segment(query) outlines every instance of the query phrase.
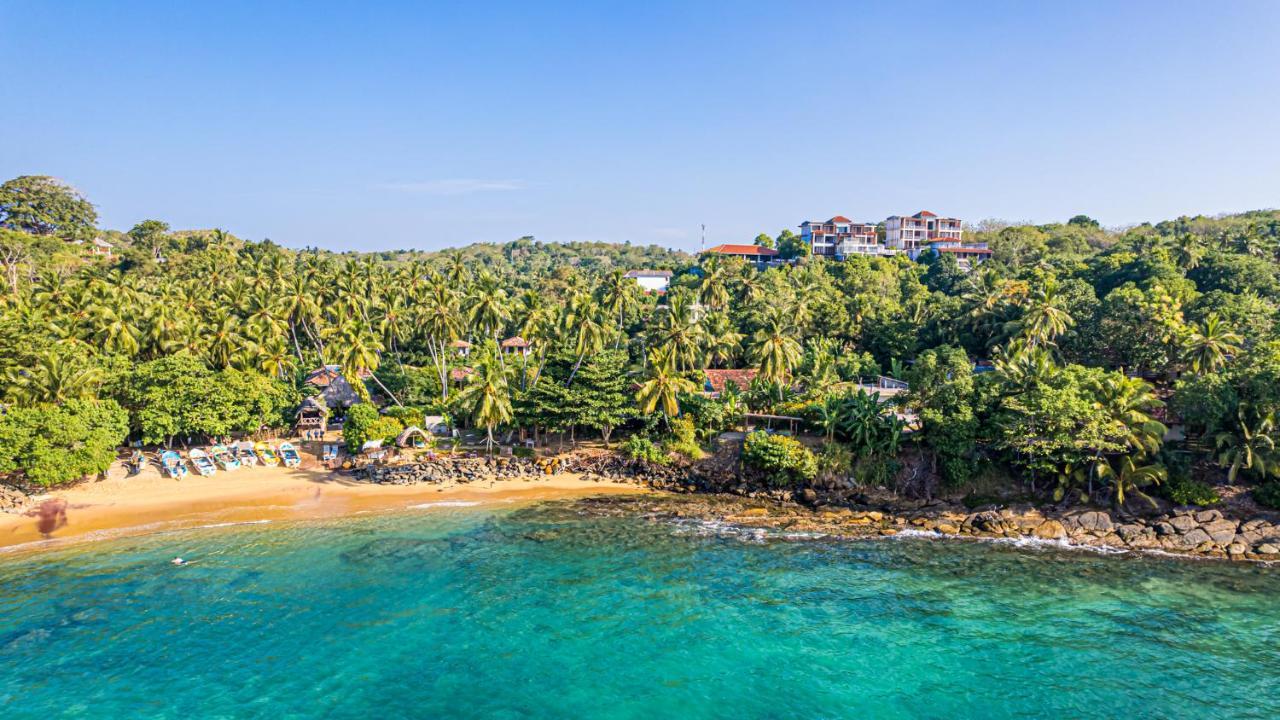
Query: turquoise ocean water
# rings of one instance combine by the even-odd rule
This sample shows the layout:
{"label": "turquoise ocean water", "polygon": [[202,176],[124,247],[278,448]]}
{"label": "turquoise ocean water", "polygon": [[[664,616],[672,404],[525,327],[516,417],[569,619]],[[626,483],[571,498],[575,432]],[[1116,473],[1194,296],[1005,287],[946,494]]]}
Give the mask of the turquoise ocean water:
{"label": "turquoise ocean water", "polygon": [[[1280,569],[912,539],[864,541],[772,541],[638,519],[586,518],[556,505],[514,510],[443,508],[304,524],[207,529],[109,541],[47,552],[0,555],[0,718],[1040,718],[1280,718]],[[197,561],[186,568],[167,564],[177,554]]]}

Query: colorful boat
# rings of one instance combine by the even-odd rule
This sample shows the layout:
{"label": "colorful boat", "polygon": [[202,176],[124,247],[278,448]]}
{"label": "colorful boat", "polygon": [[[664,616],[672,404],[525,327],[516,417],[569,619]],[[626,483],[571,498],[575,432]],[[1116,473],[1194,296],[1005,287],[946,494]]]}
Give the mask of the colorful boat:
{"label": "colorful boat", "polygon": [[165,473],[170,477],[176,479],[180,479],[184,477],[188,474],[189,470],[185,462],[182,458],[179,453],[173,450],[167,450],[161,454],[160,459],[161,465]]}
{"label": "colorful boat", "polygon": [[242,441],[232,445],[231,449],[242,466],[247,467],[255,466],[260,461],[254,451],[253,443],[249,441]]}
{"label": "colorful boat", "polygon": [[219,468],[228,471],[235,470],[239,468],[241,464],[234,454],[226,445],[215,445],[210,448],[210,453]]}
{"label": "colorful boat", "polygon": [[279,465],[279,458],[271,445],[263,441],[259,441],[254,447],[255,453],[260,461],[264,466],[273,467]]}
{"label": "colorful boat", "polygon": [[296,448],[290,442],[285,442],[280,445],[280,455],[286,467],[298,467],[301,463],[301,458]]}
{"label": "colorful boat", "polygon": [[188,451],[188,457],[191,462],[194,469],[199,475],[208,477],[216,474],[217,468],[216,464],[205,450],[198,448]]}

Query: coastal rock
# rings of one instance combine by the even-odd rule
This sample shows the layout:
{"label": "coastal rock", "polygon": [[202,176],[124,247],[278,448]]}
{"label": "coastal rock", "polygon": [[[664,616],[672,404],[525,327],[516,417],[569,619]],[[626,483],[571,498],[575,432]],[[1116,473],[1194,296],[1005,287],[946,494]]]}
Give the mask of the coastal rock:
{"label": "coastal rock", "polygon": [[1207,543],[1212,545],[1213,543],[1211,536],[1200,528],[1196,527],[1181,537],[1180,543],[1183,547],[1199,549],[1199,546]]}
{"label": "coastal rock", "polygon": [[1241,543],[1232,543],[1227,546],[1227,553],[1234,558],[1237,557],[1242,557],[1248,550],[1247,546]]}
{"label": "coastal rock", "polygon": [[942,534],[954,535],[959,533],[960,529],[956,526],[950,523],[942,522],[935,525],[933,529]]}
{"label": "coastal rock", "polygon": [[1066,537],[1067,533],[1065,528],[1059,520],[1046,520],[1036,527],[1033,533],[1035,537],[1042,539],[1058,539]]}
{"label": "coastal rock", "polygon": [[1189,532],[1197,527],[1197,522],[1191,515],[1178,515],[1169,519],[1167,523],[1180,533],[1185,533]]}
{"label": "coastal rock", "polygon": [[1136,524],[1126,524],[1115,527],[1116,533],[1127,545],[1137,538],[1152,532],[1150,529]]}
{"label": "coastal rock", "polygon": [[1109,531],[1113,528],[1113,523],[1109,515],[1103,512],[1094,511],[1090,512],[1086,512],[1076,517],[1077,521],[1081,527],[1087,530],[1104,532]]}
{"label": "coastal rock", "polygon": [[1195,513],[1195,520],[1200,523],[1211,523],[1217,521],[1222,520],[1224,516],[1221,511],[1214,509],[1205,510]]}
{"label": "coastal rock", "polygon": [[1260,545],[1256,548],[1256,552],[1261,555],[1280,555],[1280,545],[1268,543]]}
{"label": "coastal rock", "polygon": [[1167,522],[1158,522],[1155,526],[1155,532],[1161,536],[1168,536],[1175,535],[1177,532],[1173,525]]}
{"label": "coastal rock", "polygon": [[1206,523],[1201,526],[1201,530],[1207,533],[1212,540],[1217,544],[1224,545],[1230,544],[1234,539],[1236,534],[1237,522],[1230,520],[1217,519]]}

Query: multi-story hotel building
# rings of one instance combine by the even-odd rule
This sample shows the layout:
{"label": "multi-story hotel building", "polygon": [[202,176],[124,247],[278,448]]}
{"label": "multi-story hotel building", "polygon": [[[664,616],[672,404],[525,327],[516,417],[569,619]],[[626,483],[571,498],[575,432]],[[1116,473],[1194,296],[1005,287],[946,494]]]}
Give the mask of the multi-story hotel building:
{"label": "multi-story hotel building", "polygon": [[961,220],[954,218],[944,218],[926,210],[911,216],[891,216],[885,220],[885,244],[889,247],[907,252],[913,258],[917,256],[919,250],[935,242],[962,243]]}
{"label": "multi-story hotel building", "polygon": [[893,253],[877,240],[875,224],[871,224],[854,222],[843,216],[839,215],[825,221],[805,221],[799,226],[801,230],[801,238],[809,248],[812,255],[840,260],[852,255],[882,255]]}

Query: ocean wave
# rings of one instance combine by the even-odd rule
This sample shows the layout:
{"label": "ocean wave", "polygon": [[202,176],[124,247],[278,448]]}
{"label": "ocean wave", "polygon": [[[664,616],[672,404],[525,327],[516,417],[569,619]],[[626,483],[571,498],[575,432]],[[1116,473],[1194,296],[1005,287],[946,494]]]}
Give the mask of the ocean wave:
{"label": "ocean wave", "polygon": [[411,505],[407,506],[407,509],[427,509],[439,507],[468,507],[480,505],[480,501],[450,500],[438,501]]}

